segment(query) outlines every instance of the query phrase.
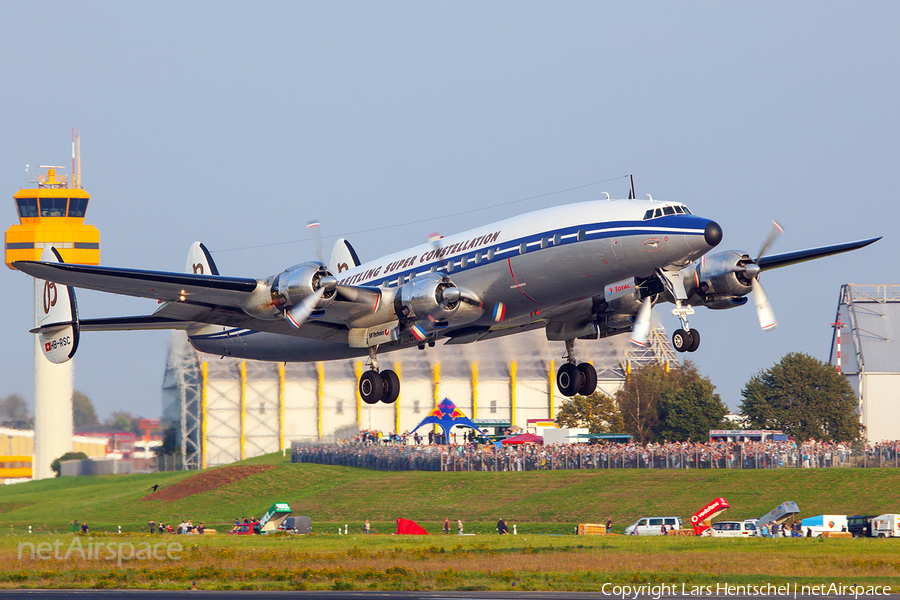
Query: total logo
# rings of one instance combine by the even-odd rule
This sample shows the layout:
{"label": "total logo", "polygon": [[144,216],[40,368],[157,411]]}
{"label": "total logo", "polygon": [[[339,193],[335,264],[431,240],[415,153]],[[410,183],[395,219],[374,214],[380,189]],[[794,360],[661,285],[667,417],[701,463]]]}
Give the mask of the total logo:
{"label": "total logo", "polygon": [[613,286],[609,288],[609,293],[611,294],[615,292],[619,292],[631,289],[631,286],[628,284],[624,284],[626,285],[621,285]]}

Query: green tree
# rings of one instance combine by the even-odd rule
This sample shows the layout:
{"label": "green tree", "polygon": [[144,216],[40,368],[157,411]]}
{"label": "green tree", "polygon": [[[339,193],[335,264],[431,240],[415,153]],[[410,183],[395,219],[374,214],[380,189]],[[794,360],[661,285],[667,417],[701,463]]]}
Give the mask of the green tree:
{"label": "green tree", "polygon": [[589,396],[576,395],[562,404],[555,421],[559,427],[588,428],[591,433],[621,433],[624,428],[624,421],[614,399],[598,390]]}
{"label": "green tree", "polygon": [[33,425],[33,420],[29,412],[27,402],[19,394],[13,393],[0,400],[0,421],[9,426],[15,428],[27,428]]}
{"label": "green tree", "polygon": [[108,427],[113,428],[119,431],[130,433],[139,433],[139,427],[140,417],[136,417],[125,411],[115,411],[104,421],[104,425]]}
{"label": "green tree", "polygon": [[99,426],[99,421],[92,401],[85,393],[78,391],[74,391],[72,397],[73,425],[76,430]]}
{"label": "green tree", "polygon": [[84,452],[69,452],[54,460],[51,464],[51,469],[56,473],[56,477],[61,477],[61,462],[72,460],[87,459],[88,457]]}
{"label": "green tree", "polygon": [[832,366],[806,354],[800,353],[788,353],[774,366],[753,376],[742,390],[743,401],[740,408],[752,428],[765,429],[779,429],[799,440],[834,440],[846,442],[858,441],[863,438],[864,428],[859,421],[857,397],[849,382]]}
{"label": "green tree", "polygon": [[689,359],[679,367],[667,370],[664,365],[649,365],[638,369],[633,372],[622,389],[615,396],[624,420],[626,432],[634,436],[639,443],[644,444],[662,437],[673,440],[695,440],[708,439],[708,430],[719,426],[726,410],[709,379],[701,376],[696,367]]}
{"label": "green tree", "polygon": [[659,408],[660,426],[658,437],[670,441],[704,441],[709,439],[709,430],[714,429],[724,428],[724,417],[728,412],[719,395],[714,393],[714,387],[708,378],[701,378],[698,373],[697,378],[678,388],[670,389],[664,392]]}

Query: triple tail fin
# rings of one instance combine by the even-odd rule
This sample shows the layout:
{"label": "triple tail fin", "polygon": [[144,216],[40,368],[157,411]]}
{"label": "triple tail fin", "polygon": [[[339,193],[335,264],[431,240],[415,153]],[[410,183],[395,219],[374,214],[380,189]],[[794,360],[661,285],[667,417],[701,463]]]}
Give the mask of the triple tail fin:
{"label": "triple tail fin", "polygon": [[336,242],[332,252],[328,267],[333,274],[337,275],[342,272],[359,266],[361,263],[354,249],[346,239],[340,237]]}
{"label": "triple tail fin", "polygon": [[194,242],[189,251],[186,264],[185,271],[187,273],[207,275],[220,275],[217,267],[207,248],[200,242]]}
{"label": "triple tail fin", "polygon": [[[38,334],[44,356],[51,362],[57,364],[66,362],[73,357],[78,347],[80,332],[76,299],[73,288],[44,280],[35,279],[35,317],[37,328],[31,331]],[[39,259],[43,262],[63,263],[60,253],[51,246],[44,249]]]}

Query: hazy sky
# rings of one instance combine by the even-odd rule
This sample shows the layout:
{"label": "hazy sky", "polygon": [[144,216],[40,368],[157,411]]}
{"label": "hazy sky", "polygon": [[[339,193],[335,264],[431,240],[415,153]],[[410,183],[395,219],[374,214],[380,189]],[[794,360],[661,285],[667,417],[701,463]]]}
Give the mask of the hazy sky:
{"label": "hazy sky", "polygon": [[[690,323],[703,333],[703,345],[692,357],[733,408],[748,377],[794,350],[827,359],[840,286],[845,283],[899,283],[891,256],[898,256],[897,146],[900,79],[899,2],[614,3],[610,2],[6,2],[3,6],[0,77],[4,83],[0,137],[0,188],[6,195],[2,229],[18,222],[12,195],[27,184],[25,164],[70,164],[70,127],[82,133],[82,182],[92,197],[86,220],[100,229],[102,265],[181,271],[191,242],[201,240],[211,249],[222,274],[263,277],[314,256],[304,225],[319,218],[328,249],[338,234],[348,234],[363,260],[422,242],[432,230],[447,234],[540,207],[627,194],[626,179],[460,216],[409,223],[521,199],[634,173],[638,196],[685,202],[695,213],[719,221],[726,235],[718,250],[742,249],[754,256],[773,218],[786,229],[773,253],[884,235],[882,242],[861,251],[765,273],[762,279],[780,323],[775,331],[761,332],[752,303],[730,311],[699,310]],[[169,332],[85,333],[75,360],[75,386],[93,398],[101,417],[116,409],[157,416]],[[0,397],[15,392],[32,399],[32,283],[23,273],[1,270]],[[79,309],[86,318],[151,312],[156,302],[79,291]],[[655,310],[671,332],[678,324],[663,304]]]}

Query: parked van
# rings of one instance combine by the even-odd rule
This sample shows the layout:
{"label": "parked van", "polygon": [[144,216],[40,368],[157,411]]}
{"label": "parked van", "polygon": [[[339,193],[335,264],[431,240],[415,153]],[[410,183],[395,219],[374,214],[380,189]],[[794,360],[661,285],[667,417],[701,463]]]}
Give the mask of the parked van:
{"label": "parked van", "polygon": [[710,528],[705,531],[703,535],[714,537],[753,537],[758,536],[758,531],[754,522],[748,520],[743,522],[733,521],[724,521],[713,523]]}
{"label": "parked van", "polygon": [[873,518],[871,523],[872,537],[900,537],[900,515],[896,514],[884,514]]}
{"label": "parked van", "polygon": [[871,526],[871,522],[877,516],[871,515],[856,515],[848,517],[848,529],[853,537],[873,537]]}
{"label": "parked van", "polygon": [[680,517],[653,517],[649,518],[642,518],[632,525],[625,528],[625,535],[632,535],[636,533],[638,535],[663,535],[662,530],[664,524],[667,530],[678,530],[682,528],[682,521]]}
{"label": "parked van", "polygon": [[802,535],[810,537],[821,537],[824,532],[836,532],[847,531],[848,522],[847,515],[820,515],[806,518],[801,521],[802,531]]}

